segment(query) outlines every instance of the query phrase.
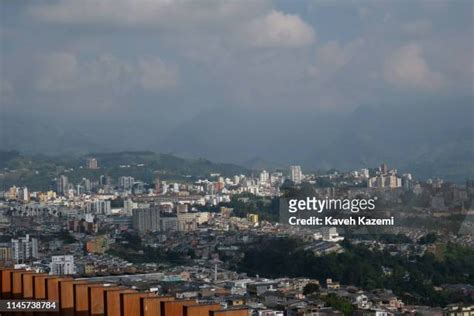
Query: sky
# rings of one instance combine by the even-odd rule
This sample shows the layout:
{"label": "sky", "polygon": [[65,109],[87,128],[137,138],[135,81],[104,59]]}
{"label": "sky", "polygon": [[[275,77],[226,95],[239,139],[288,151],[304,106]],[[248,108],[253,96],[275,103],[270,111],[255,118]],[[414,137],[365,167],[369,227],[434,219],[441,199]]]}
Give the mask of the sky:
{"label": "sky", "polygon": [[[233,140],[255,144],[238,148],[240,161],[253,156],[253,148],[272,138],[277,129],[286,128],[298,138],[299,117],[303,121],[317,113],[319,118],[350,115],[363,106],[392,107],[402,108],[420,102],[431,103],[435,100],[447,100],[441,107],[450,107],[452,98],[465,97],[472,107],[473,83],[473,2],[468,0],[448,1],[433,0],[421,1],[284,0],[228,1],[120,0],[0,1],[0,121],[4,126],[0,131],[4,147],[23,150],[60,152],[69,139],[76,142],[78,150],[150,149],[199,156],[216,156],[215,152],[173,145],[182,140],[175,137],[192,125],[203,124],[190,135],[199,138],[199,130],[207,137],[215,122],[224,118],[219,113],[237,113],[235,123],[231,115],[224,116],[228,124],[216,123],[215,139],[207,145],[211,147],[226,141],[227,125],[233,134],[248,128],[256,132]],[[289,159],[269,154],[266,159],[285,162]],[[59,145],[55,147],[43,140],[53,138]],[[237,153],[215,157],[227,160]],[[291,117],[290,126],[285,126],[284,117]],[[79,133],[84,141],[74,140]]]}

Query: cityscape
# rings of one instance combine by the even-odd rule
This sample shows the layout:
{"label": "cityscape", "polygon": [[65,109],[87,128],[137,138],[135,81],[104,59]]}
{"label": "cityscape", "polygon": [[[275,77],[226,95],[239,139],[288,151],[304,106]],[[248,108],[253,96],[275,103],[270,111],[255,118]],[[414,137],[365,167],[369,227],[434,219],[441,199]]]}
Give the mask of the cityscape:
{"label": "cityscape", "polygon": [[360,0],[60,0],[18,1],[0,0],[0,316],[28,315],[93,316],[474,316],[474,0]]}
{"label": "cityscape", "polygon": [[[32,179],[6,188],[0,192],[1,230],[0,257],[2,266],[36,272],[40,276],[69,277],[123,287],[135,291],[197,302],[205,307],[263,315],[444,315],[468,310],[463,304],[473,302],[472,268],[474,255],[473,221],[474,181],[458,184],[444,182],[441,178],[417,180],[409,173],[400,174],[385,164],[351,171],[305,172],[301,166],[293,165],[284,170],[263,170],[231,175],[227,170],[211,172],[205,177],[186,175],[179,177],[168,170],[152,170],[143,159],[124,165],[101,165],[101,158],[87,157],[76,167],[54,165],[59,175],[49,180],[49,185],[40,191]],[[393,215],[399,223],[388,230],[359,233],[343,227],[295,227],[279,221],[281,198],[287,196],[290,190],[317,197],[350,198],[361,196],[376,196],[378,210]],[[2,180],[18,173],[14,166],[22,163],[22,156],[15,156],[2,171]],[[135,176],[136,169],[143,169],[153,176],[150,182]],[[345,256],[363,256],[366,262],[343,262]],[[419,274],[418,270],[429,264],[434,271]],[[426,284],[413,286],[413,278],[425,279]],[[363,266],[375,260],[382,260],[383,264],[370,267]],[[77,173],[90,172],[95,176],[77,178]],[[109,172],[120,169],[120,176],[112,177]],[[443,269],[452,269],[450,276],[444,275]],[[319,265],[316,271],[306,264]],[[33,159],[30,163],[34,175],[35,163]],[[121,153],[116,153],[116,160],[120,161]],[[287,259],[293,255],[301,259]]]}

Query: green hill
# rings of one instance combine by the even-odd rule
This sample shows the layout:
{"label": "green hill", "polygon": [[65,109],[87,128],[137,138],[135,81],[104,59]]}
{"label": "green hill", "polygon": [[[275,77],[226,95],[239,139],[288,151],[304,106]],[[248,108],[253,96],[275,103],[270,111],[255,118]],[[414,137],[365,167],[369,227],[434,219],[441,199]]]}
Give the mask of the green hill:
{"label": "green hill", "polygon": [[[211,173],[219,173],[224,176],[231,176],[237,174],[250,174],[249,170],[238,165],[223,163],[217,163],[204,159],[185,159],[169,154],[162,154],[149,151],[128,151],[113,153],[93,153],[89,155],[38,156],[23,155],[13,151],[0,151],[0,164],[4,169],[0,177],[0,189],[5,189],[13,185],[22,186],[26,185],[32,190],[45,190],[49,188],[54,188],[54,179],[61,174],[65,174],[75,184],[85,177],[96,182],[101,175],[109,175],[114,180],[121,176],[130,176],[148,183],[152,183],[157,173],[162,180],[174,180],[178,181],[183,179],[208,178]],[[88,156],[98,159],[99,169],[91,170],[85,167]]]}

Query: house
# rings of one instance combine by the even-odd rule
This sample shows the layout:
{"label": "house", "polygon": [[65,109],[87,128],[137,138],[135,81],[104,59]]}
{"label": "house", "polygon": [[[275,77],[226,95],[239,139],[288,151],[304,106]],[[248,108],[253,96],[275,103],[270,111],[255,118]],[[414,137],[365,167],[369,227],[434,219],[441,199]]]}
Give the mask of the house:
{"label": "house", "polygon": [[284,316],[284,312],[283,311],[267,309],[262,309],[264,310],[256,310],[253,312],[253,316]]}
{"label": "house", "polygon": [[340,283],[338,282],[332,282],[334,281],[330,278],[326,279],[327,290],[328,289],[332,290],[336,290],[340,289]]}
{"label": "house", "polygon": [[474,305],[451,304],[450,304],[443,311],[443,316],[474,316]]}
{"label": "house", "polygon": [[369,309],[372,307],[372,303],[369,301],[368,297],[364,294],[359,294],[355,296],[352,302],[352,306],[353,305],[359,309]]}
{"label": "house", "polygon": [[278,283],[279,282],[274,282],[268,281],[270,282],[256,282],[247,284],[247,293],[250,295],[254,295],[259,296],[268,291],[272,291],[276,290]]}
{"label": "house", "polygon": [[354,311],[353,315],[356,316],[393,316],[395,315],[393,312],[382,309],[372,309],[370,310],[358,310]]}
{"label": "house", "polygon": [[286,310],[286,316],[341,316],[344,314],[341,312],[333,309],[329,307],[322,307],[318,305],[308,304],[302,302],[288,307]]}

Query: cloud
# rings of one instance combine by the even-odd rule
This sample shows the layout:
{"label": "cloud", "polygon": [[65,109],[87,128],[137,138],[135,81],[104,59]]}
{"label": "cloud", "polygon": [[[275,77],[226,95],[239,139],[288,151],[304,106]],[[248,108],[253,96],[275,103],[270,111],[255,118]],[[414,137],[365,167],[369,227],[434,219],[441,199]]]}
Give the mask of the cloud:
{"label": "cloud", "polygon": [[411,87],[429,89],[439,88],[443,83],[443,79],[440,73],[431,70],[424,58],[422,47],[418,44],[412,43],[401,47],[386,58],[384,68],[384,78],[389,83],[399,87]]}
{"label": "cloud", "polygon": [[[24,25],[25,32],[11,39],[19,48],[37,46],[39,51],[62,50],[75,53],[41,66],[37,76],[41,91],[62,91],[83,90],[71,95],[96,95],[103,90],[101,97],[110,92],[126,94],[138,105],[151,91],[157,93],[179,87],[179,98],[184,107],[197,103],[208,104],[239,104],[239,106],[310,107],[320,106],[319,99],[331,100],[323,102],[342,110],[363,103],[377,103],[391,94],[396,97],[412,93],[444,93],[453,88],[466,91],[466,64],[464,54],[469,55],[467,47],[469,32],[458,32],[459,36],[448,34],[445,27],[452,27],[454,31],[470,29],[453,27],[473,20],[449,17],[441,20],[416,6],[409,12],[398,4],[320,1],[314,2],[303,1],[290,6],[264,0],[249,1],[121,0],[53,0],[25,4],[19,14],[29,19],[19,19]],[[11,53],[9,76],[4,76],[18,89],[25,89],[23,63],[30,57]],[[38,29],[44,36],[27,35],[32,27]],[[67,27],[68,33],[53,31],[63,27]],[[453,42],[446,46],[447,35]],[[401,91],[405,87],[413,87],[413,90]],[[403,45],[416,40],[415,44]],[[19,65],[18,71],[13,65]],[[441,85],[444,89],[436,90]]]}
{"label": "cloud", "polygon": [[313,44],[315,37],[315,33],[312,27],[295,14],[287,14],[274,9],[268,0],[260,0],[248,2],[234,1],[202,1],[198,2],[163,0],[90,0],[79,1],[63,0],[53,4],[39,4],[31,6],[27,9],[27,14],[37,20],[52,23],[86,25],[94,24],[96,28],[102,26],[122,26],[128,28],[146,27],[156,31],[166,31],[178,38],[201,31],[205,34],[213,34],[220,38],[222,42],[234,47],[243,44],[247,47],[299,47]]}
{"label": "cloud", "polygon": [[244,27],[244,33],[249,45],[259,47],[297,47],[311,45],[315,39],[315,33],[312,27],[304,22],[298,15],[286,14],[282,12],[274,10],[262,17],[257,18],[249,22],[249,24]]}
{"label": "cloud", "polygon": [[318,49],[318,58],[322,63],[327,64],[333,65],[338,68],[343,66],[349,62],[351,56],[350,56],[349,52],[336,41],[331,41]]}
{"label": "cloud", "polygon": [[104,90],[115,93],[123,93],[137,87],[137,86],[149,91],[159,91],[173,87],[177,84],[178,78],[178,70],[176,66],[169,65],[158,57],[150,59],[140,59],[135,62],[128,62],[111,55],[103,54],[94,59],[86,61],[79,61],[75,54],[67,52],[55,52],[45,56],[41,56],[38,60],[40,64],[36,84],[37,89],[44,92],[64,92],[76,90]]}
{"label": "cloud", "polygon": [[0,79],[0,106],[5,104],[3,103],[7,101],[13,96],[14,90],[13,85],[8,81],[4,79]]}
{"label": "cloud", "polygon": [[39,75],[37,79],[37,89],[47,92],[60,91],[65,91],[73,89],[76,84],[77,86],[78,72],[78,62],[75,55],[65,52],[56,52],[39,58],[40,68]]}
{"label": "cloud", "polygon": [[159,90],[176,87],[178,80],[178,72],[176,67],[165,63],[159,58],[155,58],[150,60],[141,60],[139,63],[140,73],[140,83],[143,89],[154,91],[155,90]]}
{"label": "cloud", "polygon": [[219,22],[223,25],[230,24],[234,21],[239,21],[243,18],[254,16],[269,7],[268,2],[263,0],[249,2],[231,1],[201,1],[197,2],[165,0],[84,0],[80,1],[70,0],[62,0],[53,4],[41,4],[30,7],[28,13],[35,18],[46,22],[78,24],[87,23],[108,24],[130,26],[160,26],[166,28],[177,28],[195,26],[199,24],[206,25]]}
{"label": "cloud", "polygon": [[410,35],[422,35],[430,33],[432,29],[432,23],[428,20],[420,19],[414,21],[408,22],[402,25],[401,28],[402,31]]}
{"label": "cloud", "polygon": [[99,1],[95,0],[73,1],[68,0],[64,1],[60,1],[54,4],[41,4],[30,7],[28,11],[30,15],[37,19],[44,21],[58,23],[106,23],[126,25],[137,25],[156,24],[160,22],[160,17],[164,16],[164,13],[170,9],[173,1],[159,0],[137,0],[133,1],[121,0],[116,0],[112,1],[108,0]]}
{"label": "cloud", "polygon": [[343,45],[338,41],[330,41],[318,47],[316,51],[316,62],[308,66],[307,72],[310,77],[330,79],[334,73],[350,63],[363,46],[365,42],[363,39],[358,38],[344,45]]}

